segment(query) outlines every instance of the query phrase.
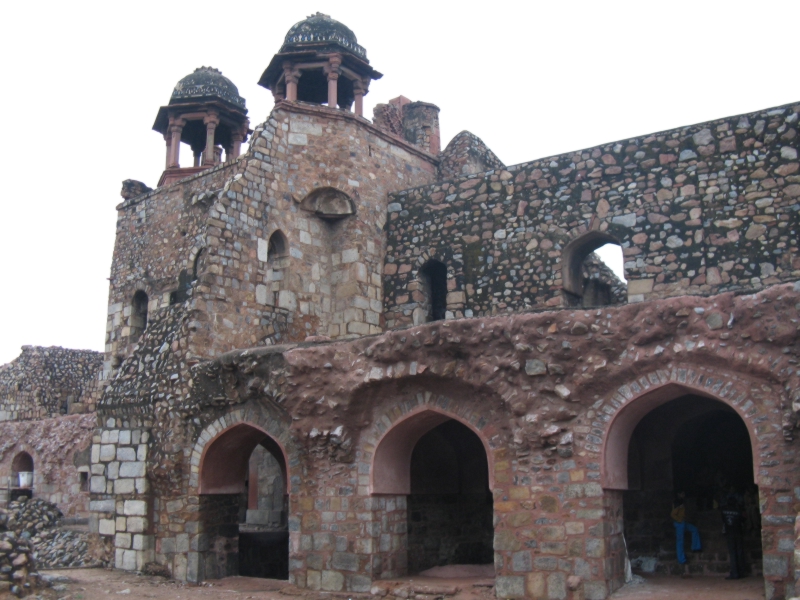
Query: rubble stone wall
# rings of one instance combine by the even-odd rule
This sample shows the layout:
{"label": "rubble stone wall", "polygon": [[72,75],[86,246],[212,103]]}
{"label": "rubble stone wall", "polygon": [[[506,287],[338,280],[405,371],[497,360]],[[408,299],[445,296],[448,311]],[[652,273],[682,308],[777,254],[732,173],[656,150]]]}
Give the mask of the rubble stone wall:
{"label": "rubble stone wall", "polygon": [[133,299],[137,291],[144,292],[148,297],[147,318],[151,320],[177,300],[184,301],[191,292],[192,277],[197,269],[203,270],[206,229],[210,203],[225,182],[241,168],[240,161],[223,165],[139,196],[126,199],[118,207],[117,231],[111,270],[104,371],[107,378],[130,355],[141,334],[134,322]]}
{"label": "rubble stone wall", "polygon": [[[57,505],[67,518],[85,518],[89,516],[89,492],[90,462],[89,449],[96,424],[95,413],[79,415],[62,416],[47,419],[0,423],[0,504],[5,498],[13,472],[12,464],[16,456],[25,451],[33,458],[34,474],[32,493],[34,498],[40,498]],[[11,481],[10,487],[17,487],[17,483]]]}
{"label": "rubble stone wall", "polygon": [[[430,257],[440,260],[448,267],[448,309],[454,317],[487,315],[562,304],[564,254],[569,243],[584,238],[588,245],[600,239],[622,245],[630,301],[686,294],[707,294],[736,289],[755,289],[800,277],[797,224],[800,207],[800,168],[797,133],[800,104],[786,106],[676,129],[604,145],[393,194],[389,206],[384,284],[385,324],[387,328],[413,324],[413,311],[422,303],[419,270]],[[570,248],[580,250],[580,242]]]}
{"label": "rubble stone wall", "polygon": [[46,418],[60,415],[92,412],[102,392],[100,378],[102,367],[102,353],[86,350],[74,350],[56,347],[23,346],[21,355],[10,363],[0,366],[0,422]]}
{"label": "rubble stone wall", "polygon": [[[694,393],[717,400],[734,410],[746,425],[754,445],[754,467],[761,503],[763,567],[769,599],[793,592],[792,546],[799,484],[793,401],[798,401],[796,326],[800,286],[778,285],[748,296],[678,297],[592,310],[574,309],[489,318],[446,321],[351,341],[233,352],[193,368],[191,392],[149,425],[182,437],[184,463],[170,497],[144,495],[132,510],[150,511],[158,525],[149,557],[169,567],[174,576],[197,581],[205,573],[228,572],[234,535],[199,509],[205,497],[197,493],[205,456],[220,433],[245,422],[260,428],[287,450],[289,473],[290,579],[299,586],[332,591],[366,591],[375,579],[402,575],[409,568],[406,496],[373,494],[375,453],[387,431],[407,420],[434,413],[459,420],[480,436],[487,450],[495,519],[493,544],[498,596],[604,597],[621,585],[624,569],[622,484],[614,482],[616,425],[646,404]],[[106,495],[108,509],[125,497]],[[131,565],[147,556],[131,551]]]}

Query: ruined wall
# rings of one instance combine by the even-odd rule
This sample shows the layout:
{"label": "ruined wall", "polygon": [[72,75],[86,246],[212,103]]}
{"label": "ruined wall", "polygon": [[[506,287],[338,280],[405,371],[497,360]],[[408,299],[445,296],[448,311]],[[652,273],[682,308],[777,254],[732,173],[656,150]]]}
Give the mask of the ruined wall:
{"label": "ruined wall", "polygon": [[169,186],[162,187],[142,195],[125,199],[118,207],[117,230],[110,277],[108,318],[104,370],[107,378],[132,351],[141,334],[141,328],[134,323],[133,299],[137,290],[146,293],[148,298],[147,317],[149,321],[175,301],[184,302],[191,294],[196,282],[192,282],[194,271],[204,272],[204,251],[211,203],[226,180],[234,175],[241,166],[240,162],[233,162],[208,170]]}
{"label": "ruined wall", "polygon": [[485,144],[482,140],[470,132],[462,131],[453,138],[441,154],[438,180],[448,180],[493,170],[503,169],[505,166],[495,154]]}
{"label": "ruined wall", "polygon": [[57,505],[67,518],[87,518],[89,508],[89,480],[90,462],[89,449],[95,425],[95,414],[60,416],[56,418],[0,423],[0,504],[4,504],[8,487],[16,487],[17,482],[9,481],[13,473],[12,463],[18,454],[25,452],[33,458],[34,476],[32,492],[34,497],[42,498]]}
{"label": "ruined wall", "polygon": [[100,379],[102,367],[102,353],[86,350],[74,350],[56,347],[23,346],[21,355],[10,363],[0,366],[0,422],[7,421],[38,419],[66,414],[73,414],[93,411],[102,391]]}
{"label": "ruined wall", "polygon": [[[800,288],[782,284],[749,296],[682,297],[592,310],[575,309],[474,320],[447,321],[348,342],[236,352],[194,368],[191,393],[152,422],[157,429],[171,428],[183,413],[184,467],[171,498],[153,498],[158,525],[154,559],[170,566],[175,575],[193,580],[219,568],[211,548],[227,548],[226,536],[210,539],[204,533],[204,516],[195,512],[204,457],[221,431],[249,422],[285,447],[290,477],[290,579],[299,586],[327,590],[367,590],[373,580],[407,572],[408,533],[405,495],[373,495],[376,450],[387,432],[400,423],[432,412],[458,419],[479,435],[487,450],[495,520],[493,544],[498,596],[604,597],[621,584],[623,573],[624,485],[615,480],[617,426],[636,410],[688,394],[700,394],[726,404],[742,419],[758,448],[754,466],[761,495],[763,566],[768,598],[780,598],[792,591],[792,547],[798,483],[796,421],[791,404],[797,394],[797,328]],[[182,552],[161,541],[185,535]]]}
{"label": "ruined wall", "polygon": [[623,247],[629,298],[634,301],[685,294],[707,294],[732,289],[755,289],[800,277],[800,257],[797,245],[797,212],[800,207],[800,169],[797,134],[800,105],[792,105],[648,135],[393,194],[389,206],[384,284],[385,322],[388,328],[411,324],[419,288],[418,270],[430,256],[448,265],[448,309],[456,316],[479,316],[561,304],[562,274],[567,243],[591,232],[586,241],[615,240]]}

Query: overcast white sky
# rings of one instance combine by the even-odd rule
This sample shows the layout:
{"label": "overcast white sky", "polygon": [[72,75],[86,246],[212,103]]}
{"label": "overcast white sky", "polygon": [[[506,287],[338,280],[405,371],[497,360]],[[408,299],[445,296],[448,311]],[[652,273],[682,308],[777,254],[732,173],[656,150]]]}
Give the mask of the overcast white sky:
{"label": "overcast white sky", "polygon": [[480,136],[508,165],[643,134],[800,100],[797,25],[800,21],[800,1],[584,2],[427,2],[241,1],[77,2],[6,2],[0,10],[3,65],[1,157],[3,190],[1,232],[0,365],[16,357],[23,343],[103,350],[109,273],[121,181],[132,177],[154,186],[164,166],[164,141],[151,128],[159,106],[168,102],[174,84],[201,64],[220,68],[246,98],[252,126],[264,120],[272,104],[271,93],[255,84],[292,24],[319,10],[350,26],[384,78],[372,85],[365,110],[400,94],[439,105],[444,144],[464,128]]}

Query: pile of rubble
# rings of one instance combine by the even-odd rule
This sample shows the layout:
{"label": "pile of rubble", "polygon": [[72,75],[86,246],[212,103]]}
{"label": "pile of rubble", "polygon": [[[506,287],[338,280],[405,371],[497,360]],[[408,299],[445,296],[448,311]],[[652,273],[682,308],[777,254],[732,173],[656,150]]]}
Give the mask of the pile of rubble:
{"label": "pile of rubble", "polygon": [[16,536],[19,540],[29,542],[33,553],[33,557],[40,568],[54,568],[96,566],[104,566],[89,553],[88,534],[59,527],[59,523],[63,515],[57,506],[44,500],[35,498],[11,502],[6,517],[6,528]]}
{"label": "pile of rubble", "polygon": [[11,531],[4,531],[5,523],[8,519],[8,515],[0,508],[0,596],[7,592],[20,597],[27,594],[32,588],[38,588],[41,582],[33,558],[33,548],[27,540],[21,538]]}

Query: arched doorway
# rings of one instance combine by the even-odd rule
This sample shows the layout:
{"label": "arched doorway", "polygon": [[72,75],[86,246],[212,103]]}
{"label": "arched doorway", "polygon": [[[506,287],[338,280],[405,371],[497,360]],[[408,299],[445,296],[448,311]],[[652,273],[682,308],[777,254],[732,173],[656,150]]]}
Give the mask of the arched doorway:
{"label": "arched doorway", "polygon": [[373,461],[372,478],[373,494],[389,494],[404,497],[406,509],[406,556],[399,557],[396,575],[417,574],[421,573],[437,575],[437,567],[472,565],[475,573],[483,575],[493,571],[493,500],[491,490],[491,473],[485,443],[474,430],[458,420],[433,410],[424,410],[404,419],[388,431],[378,444]]}
{"label": "arched doorway", "polygon": [[33,494],[34,476],[34,462],[32,456],[28,453],[23,451],[17,454],[13,459],[11,465],[11,483],[10,496],[9,500],[14,500],[21,497],[31,498]]}
{"label": "arched doorway", "polygon": [[[725,402],[677,385],[667,385],[632,401],[616,415],[608,434],[604,457],[604,487],[621,490],[623,531],[627,550],[634,571],[668,575],[723,576],[731,572],[728,545],[723,529],[721,506],[735,501],[745,515],[741,529],[744,552],[745,574],[760,575],[762,571],[762,544],[758,489],[756,485],[751,433],[740,415]],[[679,491],[685,494],[686,521],[698,527],[702,544],[701,551],[691,552],[690,536],[686,534],[684,546],[687,564],[679,564],[676,545],[676,531],[670,514]]]}
{"label": "arched doorway", "polygon": [[239,575],[280,579],[288,579],[288,474],[285,453],[281,445],[260,428],[246,423],[239,423],[221,432],[206,445],[200,464],[199,484],[200,500],[200,521],[208,539],[208,550],[205,562],[205,577],[212,578]]}

